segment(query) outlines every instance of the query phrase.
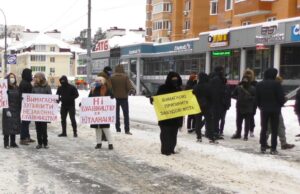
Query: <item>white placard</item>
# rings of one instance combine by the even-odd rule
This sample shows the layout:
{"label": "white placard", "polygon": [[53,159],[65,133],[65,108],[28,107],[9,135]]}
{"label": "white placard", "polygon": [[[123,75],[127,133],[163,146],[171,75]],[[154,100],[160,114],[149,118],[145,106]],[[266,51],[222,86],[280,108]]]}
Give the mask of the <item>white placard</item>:
{"label": "white placard", "polygon": [[9,107],[8,102],[8,96],[7,92],[8,88],[7,80],[5,78],[4,80],[0,80],[0,108],[7,108]]}

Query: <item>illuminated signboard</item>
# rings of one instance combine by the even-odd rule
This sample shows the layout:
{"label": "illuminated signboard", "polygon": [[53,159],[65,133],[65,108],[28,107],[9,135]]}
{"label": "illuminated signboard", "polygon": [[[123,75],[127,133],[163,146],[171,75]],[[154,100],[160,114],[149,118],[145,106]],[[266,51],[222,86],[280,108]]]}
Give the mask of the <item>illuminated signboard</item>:
{"label": "illuminated signboard", "polygon": [[228,46],[229,44],[229,31],[228,33],[218,34],[212,35],[210,34],[208,38],[209,46],[210,47],[221,47]]}
{"label": "illuminated signboard", "polygon": [[223,57],[232,56],[232,51],[230,50],[227,50],[223,51],[213,51],[212,54],[213,57]]}

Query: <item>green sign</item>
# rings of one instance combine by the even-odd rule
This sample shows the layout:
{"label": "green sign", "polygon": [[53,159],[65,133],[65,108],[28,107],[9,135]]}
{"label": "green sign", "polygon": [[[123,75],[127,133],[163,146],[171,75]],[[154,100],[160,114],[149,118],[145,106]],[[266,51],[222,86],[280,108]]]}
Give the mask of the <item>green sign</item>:
{"label": "green sign", "polygon": [[224,51],[213,51],[212,54],[213,57],[223,57],[232,56],[232,51],[231,50],[228,50]]}

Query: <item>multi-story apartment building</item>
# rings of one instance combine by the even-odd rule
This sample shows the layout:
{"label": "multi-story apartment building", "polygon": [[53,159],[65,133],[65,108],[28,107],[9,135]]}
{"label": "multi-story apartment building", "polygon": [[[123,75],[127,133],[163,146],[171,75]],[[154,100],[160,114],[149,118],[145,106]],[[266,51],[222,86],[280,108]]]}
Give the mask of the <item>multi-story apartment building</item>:
{"label": "multi-story apartment building", "polygon": [[209,0],[147,0],[146,11],[147,11],[146,18],[146,41],[153,42],[166,42],[192,38],[198,37],[200,32],[208,30],[209,10]]}

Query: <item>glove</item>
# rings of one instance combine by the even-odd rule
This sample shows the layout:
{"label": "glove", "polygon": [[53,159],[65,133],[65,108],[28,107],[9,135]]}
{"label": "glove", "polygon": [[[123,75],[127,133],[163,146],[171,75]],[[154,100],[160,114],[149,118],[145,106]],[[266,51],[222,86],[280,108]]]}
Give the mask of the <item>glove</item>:
{"label": "glove", "polygon": [[136,95],[136,90],[133,89],[129,91],[129,95],[134,95],[132,96]]}
{"label": "glove", "polygon": [[152,105],[154,100],[153,97],[148,98],[150,99],[150,102]]}
{"label": "glove", "polygon": [[79,107],[81,107],[81,103],[79,103]]}
{"label": "glove", "polygon": [[7,117],[12,117],[12,115],[10,111],[7,111],[6,114]]}

